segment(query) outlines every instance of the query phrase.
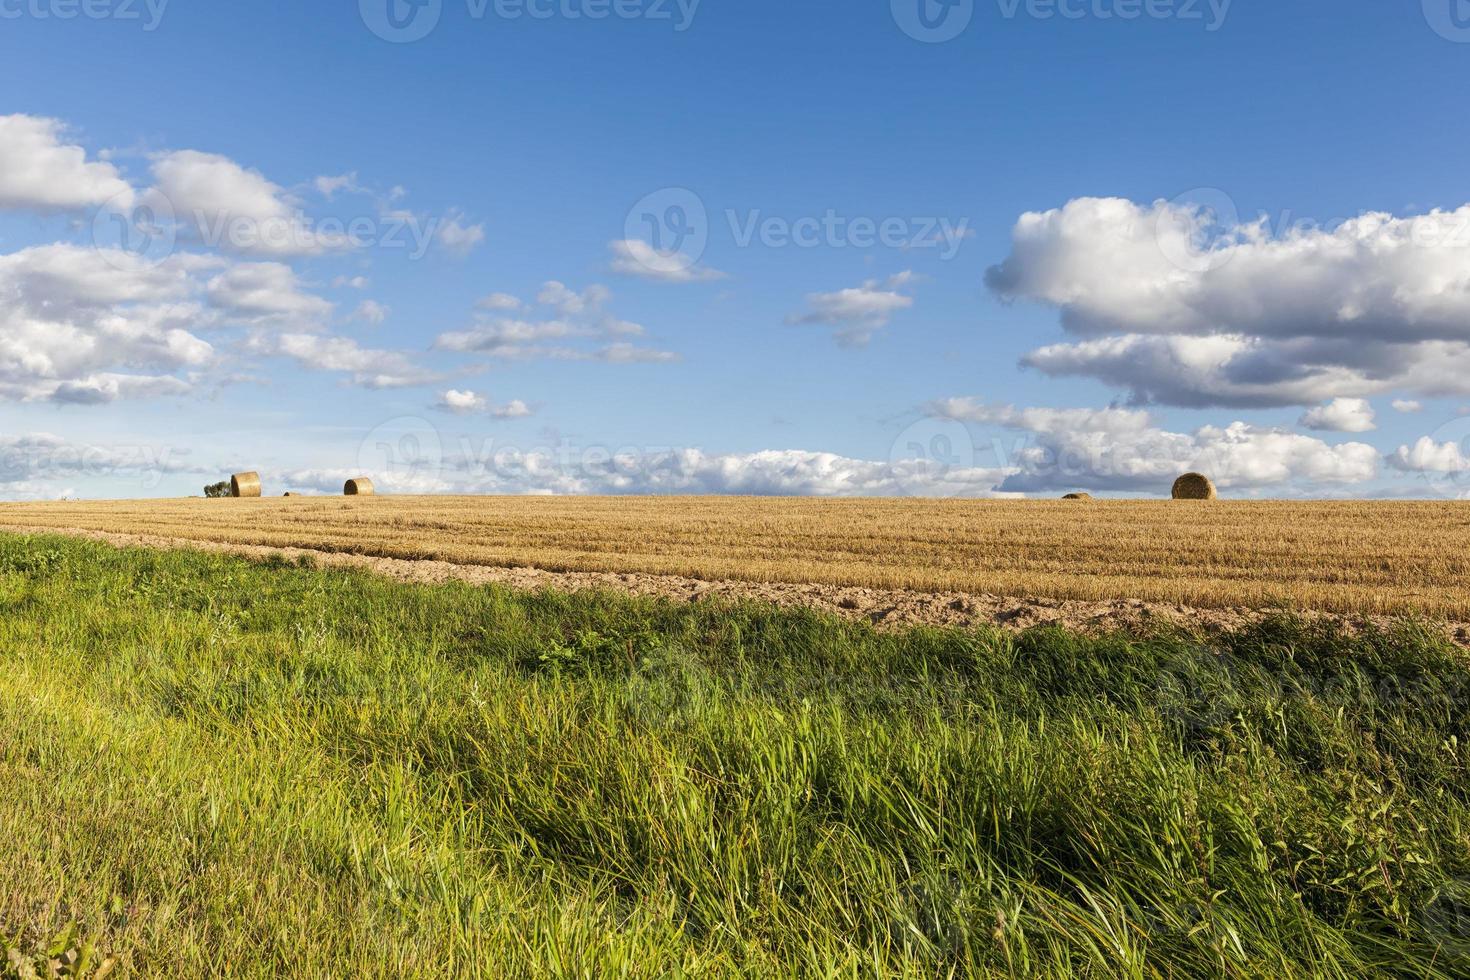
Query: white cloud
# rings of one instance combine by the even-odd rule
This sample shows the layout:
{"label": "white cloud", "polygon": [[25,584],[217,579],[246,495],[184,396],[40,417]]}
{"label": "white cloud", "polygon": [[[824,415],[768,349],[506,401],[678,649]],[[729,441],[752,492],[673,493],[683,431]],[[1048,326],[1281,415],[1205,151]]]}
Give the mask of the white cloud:
{"label": "white cloud", "polygon": [[449,389],[443,392],[436,407],[444,411],[456,414],[469,414],[484,411],[487,405],[486,399],[472,391],[466,390]]}
{"label": "white cloud", "polygon": [[682,359],[677,353],[638,346],[627,342],[616,342],[602,347],[587,358],[576,357],[571,359],[588,359],[617,364],[646,363],[675,363]]}
{"label": "white cloud", "polygon": [[445,250],[458,257],[463,257],[483,242],[485,237],[483,224],[465,224],[465,217],[462,212],[456,210],[448,213],[438,224],[435,234],[436,240]]}
{"label": "white cloud", "polygon": [[1393,409],[1398,412],[1406,414],[1411,414],[1421,412],[1423,407],[1419,401],[1406,399],[1395,399],[1391,404]]}
{"label": "white cloud", "polygon": [[65,126],[57,119],[15,114],[0,116],[0,209],[8,208],[44,211],[77,210],[111,202],[120,209],[131,207],[135,192],[111,163],[87,160],[86,152],[81,146],[64,142]]}
{"label": "white cloud", "polygon": [[352,315],[352,319],[362,321],[377,326],[385,322],[391,312],[389,308],[374,300],[369,299],[360,303]]}
{"label": "white cloud", "polygon": [[579,293],[571,289],[561,282],[553,280],[544,284],[537,297],[537,302],[554,308],[561,316],[576,316],[600,310],[611,297],[611,293],[606,287],[599,284],[592,284]]}
{"label": "white cloud", "polygon": [[1301,417],[1299,424],[1311,430],[1359,433],[1375,430],[1375,412],[1367,400],[1352,398],[1336,398],[1324,405],[1311,409]]}
{"label": "white cloud", "polygon": [[433,407],[438,410],[459,415],[481,414],[504,420],[524,418],[534,414],[529,406],[521,400],[514,400],[502,406],[493,405],[483,396],[469,390],[448,389],[442,393],[438,403]]}
{"label": "white cloud", "polygon": [[413,363],[409,356],[401,352],[360,347],[354,339],[301,333],[261,334],[251,337],[247,348],[253,352],[270,356],[286,356],[311,369],[348,374],[351,385],[372,389],[409,387],[432,383],[438,379],[438,375]]}
{"label": "white cloud", "polygon": [[334,306],[328,301],[304,291],[297,276],[290,266],[275,262],[258,262],[233,265],[209,281],[206,294],[213,305],[243,320],[260,325],[307,327],[314,326],[332,313]]}
{"label": "white cloud", "polygon": [[314,228],[288,193],[259,173],[220,155],[184,150],[158,155],[151,165],[156,184],[144,198],[153,205],[166,205],[180,223],[210,247],[246,255],[283,258],[315,255],[352,249],[359,245],[344,231]]}
{"label": "white cloud", "polygon": [[1311,405],[1334,397],[1360,397],[1401,387],[1429,394],[1470,392],[1470,207],[1403,218],[1372,212],[1332,228],[1293,228],[1275,236],[1260,222],[1228,228],[1217,246],[1202,245],[1210,221],[1202,212],[1161,201],[1147,207],[1122,199],[1080,198],[1052,211],[1023,214],[1013,229],[1011,255],[987,273],[988,285],[1003,298],[1032,300],[1058,307],[1067,331],[1098,339],[1043,348],[1024,361],[1049,373],[1091,376],[1130,389],[1135,400],[1198,406]]}
{"label": "white cloud", "polygon": [[479,309],[502,312],[519,311],[524,305],[520,299],[512,295],[501,292],[497,292],[488,295],[477,301],[476,305]]}
{"label": "white cloud", "polygon": [[1003,491],[1032,492],[1078,489],[1166,493],[1177,475],[1192,470],[1206,473],[1222,487],[1248,489],[1299,482],[1346,484],[1364,483],[1378,474],[1379,452],[1362,442],[1333,446],[1310,436],[1235,422],[1224,427],[1204,426],[1189,434],[1157,428],[1149,412],[1131,409],[1057,409],[983,405],[965,397],[936,403],[934,413],[943,418],[1000,426],[1028,434],[1026,439],[1010,448],[997,444],[1001,464],[1018,470],[998,486]]}
{"label": "white cloud", "polygon": [[350,172],[345,174],[333,176],[329,175],[318,176],[313,180],[313,185],[319,194],[330,201],[337,193],[345,191],[351,193],[363,192],[362,188],[358,181],[358,176],[356,172]]}
{"label": "white cloud", "polygon": [[331,281],[332,288],[350,288],[360,290],[368,288],[371,284],[369,279],[364,276],[354,276],[350,277],[345,275],[334,277]]}
{"label": "white cloud", "polygon": [[61,382],[50,396],[50,400],[63,404],[90,405],[107,404],[118,400],[182,395],[190,393],[193,389],[190,383],[172,376],[146,376],[103,373],[91,375],[81,380]]}
{"label": "white cloud", "polygon": [[643,336],[643,326],[616,318],[604,309],[611,296],[609,289],[596,283],[579,292],[558,281],[548,281],[538,293],[537,302],[555,312],[556,318],[538,320],[491,314],[509,308],[514,298],[497,293],[495,304],[482,301],[471,325],[467,329],[440,333],[433,346],[440,350],[481,354],[505,360],[537,360],[602,361],[610,363],[665,363],[679,360],[678,354],[630,344],[625,338]]}
{"label": "white cloud", "polygon": [[1404,472],[1450,474],[1470,472],[1470,457],[1463,452],[1460,444],[1452,441],[1437,444],[1430,436],[1423,436],[1412,446],[1401,446],[1387,458],[1389,465],[1396,469]]}
{"label": "white cloud", "polygon": [[492,413],[495,417],[503,419],[516,419],[530,417],[533,413],[530,407],[523,401],[516,399],[493,409]]}
{"label": "white cloud", "polygon": [[726,273],[700,265],[681,253],[660,251],[645,241],[636,238],[609,242],[609,249],[612,254],[610,269],[615,273],[667,283],[681,283],[711,281],[727,278]]}
{"label": "white cloud", "polygon": [[1448,395],[1465,386],[1470,364],[1470,346],[1446,342],[1428,342],[1411,345],[1375,345],[1361,341],[1278,340],[1238,335],[1146,335],[1130,334],[1042,347],[1024,356],[1021,363],[1053,376],[1086,376],[1129,390],[1135,404],[1159,403],[1199,408],[1210,407],[1264,408],[1314,404],[1336,397],[1359,397],[1407,388]]}
{"label": "white cloud", "polygon": [[[961,471],[928,467],[923,460],[888,462],[856,459],[829,453],[800,450],[770,450],[740,454],[710,454],[697,449],[652,449],[641,452],[609,453],[604,447],[588,447],[585,451],[487,446],[480,459],[448,459],[443,471],[383,475],[382,484],[391,491],[429,493],[550,494],[664,494],[861,496],[998,496],[991,488],[1005,475],[997,470],[974,469]],[[333,469],[304,471],[288,475],[290,484],[329,490],[339,489],[343,479],[356,474]]]}
{"label": "white cloud", "polygon": [[172,375],[179,370],[203,367],[215,358],[213,347],[192,331],[211,318],[196,300],[197,283],[191,274],[206,263],[182,255],[156,264],[125,252],[56,244],[0,255],[0,398],[11,400],[54,399],[76,403],[180,393],[189,383]]}
{"label": "white cloud", "polygon": [[812,311],[787,318],[789,324],[820,324],[837,326],[836,337],[841,346],[856,347],[865,346],[877,330],[887,326],[894,314],[913,305],[913,298],[895,291],[910,284],[914,278],[913,272],[905,271],[884,281],[870,280],[857,287],[834,292],[809,294],[807,299]]}
{"label": "white cloud", "polygon": [[75,443],[49,433],[31,433],[17,436],[0,435],[0,491],[10,498],[55,498],[76,493],[69,484],[80,478],[126,477],[135,480],[139,492],[157,487],[160,477],[167,474],[196,471],[176,448],[160,444],[112,445]]}

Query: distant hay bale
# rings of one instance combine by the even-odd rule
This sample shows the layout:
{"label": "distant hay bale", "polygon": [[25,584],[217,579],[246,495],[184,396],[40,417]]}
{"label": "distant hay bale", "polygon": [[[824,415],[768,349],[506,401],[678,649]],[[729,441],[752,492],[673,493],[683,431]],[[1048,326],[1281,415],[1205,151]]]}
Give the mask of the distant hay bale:
{"label": "distant hay bale", "polygon": [[344,494],[349,496],[372,495],[376,492],[373,482],[369,478],[363,477],[358,478],[350,479],[344,484]]}
{"label": "distant hay bale", "polygon": [[230,480],[230,496],[235,498],[248,497],[261,497],[261,484],[259,474],[253,471],[234,474]]}
{"label": "distant hay bale", "polygon": [[1076,492],[1072,493],[1069,493],[1063,496],[1062,500],[1089,500],[1093,499],[1091,494],[1084,492]]}
{"label": "distant hay bale", "polygon": [[1218,494],[1215,486],[1209,478],[1201,474],[1191,472],[1183,475],[1176,480],[1172,489],[1172,498],[1180,500],[1212,500],[1217,499]]}

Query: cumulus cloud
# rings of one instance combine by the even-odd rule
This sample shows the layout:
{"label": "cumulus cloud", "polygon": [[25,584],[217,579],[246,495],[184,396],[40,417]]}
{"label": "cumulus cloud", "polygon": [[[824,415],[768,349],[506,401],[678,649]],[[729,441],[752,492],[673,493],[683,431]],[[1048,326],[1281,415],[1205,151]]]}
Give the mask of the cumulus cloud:
{"label": "cumulus cloud", "polygon": [[1403,218],[1372,212],[1332,227],[1296,227],[1273,234],[1263,221],[1217,229],[1205,211],[1161,201],[1147,206],[1120,199],[1080,198],[1052,211],[1023,214],[1013,229],[1011,255],[987,272],[987,283],[1001,298],[1044,303],[1059,308],[1064,328],[1085,338],[1078,343],[1045,347],[1023,361],[1047,373],[1090,376],[1129,389],[1135,401],[1200,406],[1310,405],[1337,397],[1360,397],[1401,387],[1431,395],[1470,390],[1470,206]]}
{"label": "cumulus cloud", "polygon": [[359,183],[357,172],[350,172],[345,174],[333,176],[329,175],[318,176],[313,180],[313,185],[319,194],[328,200],[334,198],[336,194],[343,192],[356,193],[364,190]]}
{"label": "cumulus cloud", "polygon": [[1412,446],[1401,446],[1387,458],[1389,465],[1401,472],[1440,474],[1454,474],[1470,472],[1470,456],[1465,453],[1459,443],[1448,441],[1440,443],[1428,436],[1423,436]]}
{"label": "cumulus cloud", "polygon": [[727,278],[726,273],[690,261],[689,257],[679,252],[660,251],[647,242],[639,239],[625,239],[608,243],[612,257],[610,265],[611,270],[619,274],[667,283],[685,283],[717,280]]}
{"label": "cumulus cloud", "polygon": [[1392,408],[1399,413],[1409,414],[1421,412],[1423,407],[1419,401],[1406,399],[1395,399],[1391,404]]}
{"label": "cumulus cloud", "polygon": [[248,350],[261,355],[289,357],[306,368],[347,374],[349,383],[359,387],[374,389],[409,387],[432,383],[438,379],[438,375],[416,364],[403,352],[364,348],[351,338],[302,333],[268,334],[259,332],[248,341]]}
{"label": "cumulus cloud", "polygon": [[913,305],[913,298],[897,291],[913,282],[913,272],[906,271],[883,280],[868,280],[860,286],[829,293],[814,293],[807,296],[810,312],[786,318],[789,324],[815,324],[837,326],[835,337],[842,346],[853,347],[866,346],[876,331],[888,325],[894,314]]}
{"label": "cumulus cloud", "polygon": [[374,326],[378,326],[385,322],[391,312],[389,308],[374,300],[365,300],[355,309],[351,319],[362,321]]}
{"label": "cumulus cloud", "polygon": [[196,471],[186,460],[187,454],[163,444],[111,445],[77,443],[49,433],[31,433],[16,436],[0,435],[0,491],[10,498],[55,498],[76,493],[71,485],[78,479],[99,478],[124,478],[132,480],[137,489],[144,492],[156,488],[164,475]]}
{"label": "cumulus cloud", "polygon": [[233,265],[209,281],[206,292],[211,304],[241,320],[260,325],[297,326],[312,325],[330,315],[334,308],[332,303],[305,291],[299,279],[290,266],[275,262],[257,262]]}
{"label": "cumulus cloud", "polygon": [[1035,492],[1073,489],[1163,492],[1180,473],[1191,470],[1208,473],[1221,487],[1249,489],[1295,483],[1360,484],[1377,476],[1380,454],[1371,446],[1357,442],[1334,446],[1317,439],[1292,432],[1235,422],[1223,427],[1205,426],[1187,434],[1158,428],[1148,411],[1120,408],[1086,409],[1018,408],[1007,405],[988,405],[961,397],[938,402],[931,408],[938,417],[998,426],[1024,433],[1026,437],[1009,448],[999,444],[994,451],[1005,457],[998,462],[1017,470],[998,486],[1002,491]]}
{"label": "cumulus cloud", "polygon": [[111,202],[121,210],[130,207],[135,199],[134,190],[111,163],[87,159],[86,151],[80,146],[66,141],[65,125],[56,119],[14,114],[0,116],[0,208],[26,209],[44,212],[78,210]]}
{"label": "cumulus cloud", "polygon": [[1304,427],[1313,430],[1357,433],[1371,431],[1376,428],[1374,410],[1366,400],[1353,398],[1336,398],[1324,405],[1311,409],[1302,416],[1299,423]]}
{"label": "cumulus cloud", "polygon": [[438,410],[458,415],[487,415],[494,418],[507,420],[530,417],[533,413],[529,406],[521,400],[513,400],[503,405],[493,405],[482,395],[470,390],[449,389],[442,393],[439,400],[434,407]]}
{"label": "cumulus cloud", "polygon": [[485,310],[507,312],[521,309],[524,304],[520,299],[510,294],[502,292],[495,292],[481,298],[476,304],[477,308]]}
{"label": "cumulus cloud", "polygon": [[359,245],[343,230],[315,228],[307,219],[294,199],[258,171],[249,169],[224,156],[185,149],[155,156],[151,167],[156,185],[143,197],[148,204],[170,210],[177,221],[207,246],[239,254],[280,258],[318,255],[352,249]]}
{"label": "cumulus cloud", "polygon": [[194,272],[206,263],[182,255],[156,264],[126,252],[56,244],[0,255],[0,398],[11,400],[54,399],[71,403],[102,402],[122,398],[181,393],[189,384],[173,373],[206,365],[215,358],[213,346],[192,331],[210,316],[197,300]]}
{"label": "cumulus cloud", "polygon": [[[600,446],[571,451],[563,447],[525,449],[488,443],[471,456],[449,458],[440,470],[384,474],[382,484],[395,492],[525,494],[658,494],[862,496],[997,496],[992,487],[1004,474],[997,470],[974,469],[961,472],[931,466],[922,460],[874,461],[806,450],[770,450],[739,454],[714,454],[695,449],[654,449],[614,452]],[[288,476],[291,484],[331,490],[352,473],[334,469],[302,472]]]}
{"label": "cumulus cloud", "polygon": [[646,332],[641,325],[617,318],[604,309],[612,294],[598,283],[577,291],[558,281],[549,281],[538,292],[537,303],[549,309],[553,315],[544,319],[503,315],[525,306],[514,297],[496,293],[491,304],[481,300],[468,328],[439,334],[433,346],[438,350],[480,354],[503,360],[538,360],[601,361],[609,363],[664,363],[678,360],[678,354],[633,344],[627,338],[642,336]]}
{"label": "cumulus cloud", "polygon": [[599,284],[590,285],[580,292],[574,291],[562,282],[553,280],[544,284],[537,297],[537,303],[553,307],[561,316],[575,316],[598,311],[611,298],[611,291]]}
{"label": "cumulus cloud", "polygon": [[440,220],[435,231],[435,239],[445,250],[458,257],[463,257],[484,241],[485,236],[483,224],[468,224],[462,211],[453,210]]}

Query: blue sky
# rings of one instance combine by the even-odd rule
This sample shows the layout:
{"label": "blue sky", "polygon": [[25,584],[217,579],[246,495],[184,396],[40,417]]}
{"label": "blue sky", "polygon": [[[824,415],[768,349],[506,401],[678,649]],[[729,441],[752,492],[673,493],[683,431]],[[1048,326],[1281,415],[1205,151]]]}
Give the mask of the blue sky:
{"label": "blue sky", "polygon": [[1132,0],[876,0],[842,5],[719,0],[390,0],[375,0],[231,5],[181,0],[0,0],[0,498],[185,494],[234,468],[261,469],[269,490],[332,490],[360,471],[399,491],[936,494],[1162,493],[1183,468],[1205,468],[1234,496],[1457,495],[1470,488],[1470,225],[1459,98],[1470,75],[1470,8],[1453,0],[1405,4]]}

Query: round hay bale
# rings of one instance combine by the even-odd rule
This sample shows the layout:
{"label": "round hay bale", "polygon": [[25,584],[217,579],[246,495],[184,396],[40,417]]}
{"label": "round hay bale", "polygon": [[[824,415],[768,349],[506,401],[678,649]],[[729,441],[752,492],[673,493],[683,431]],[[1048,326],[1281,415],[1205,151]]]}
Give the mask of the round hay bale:
{"label": "round hay bale", "polygon": [[1212,500],[1217,499],[1218,494],[1215,486],[1209,478],[1201,474],[1191,472],[1183,475],[1176,480],[1172,489],[1172,498],[1180,500]]}
{"label": "round hay bale", "polygon": [[235,498],[248,497],[261,497],[261,484],[259,474],[253,471],[234,474],[230,480],[230,495]]}
{"label": "round hay bale", "polygon": [[363,477],[349,479],[344,486],[344,495],[352,496],[363,495],[373,495],[375,492],[374,484],[369,478]]}
{"label": "round hay bale", "polygon": [[1089,500],[1093,499],[1091,493],[1081,492],[1076,492],[1072,493],[1069,493],[1063,496],[1062,500]]}

